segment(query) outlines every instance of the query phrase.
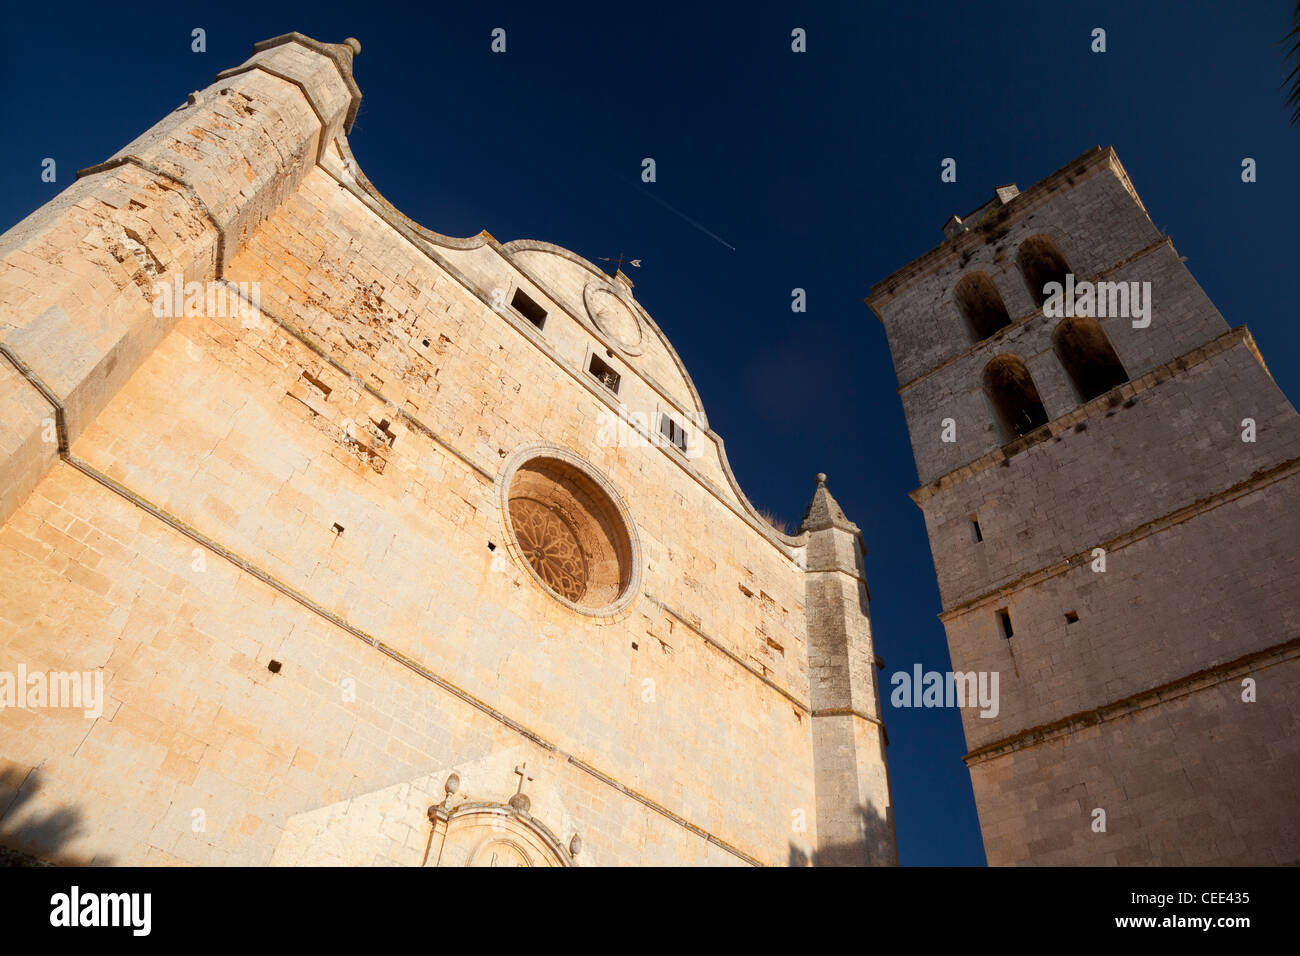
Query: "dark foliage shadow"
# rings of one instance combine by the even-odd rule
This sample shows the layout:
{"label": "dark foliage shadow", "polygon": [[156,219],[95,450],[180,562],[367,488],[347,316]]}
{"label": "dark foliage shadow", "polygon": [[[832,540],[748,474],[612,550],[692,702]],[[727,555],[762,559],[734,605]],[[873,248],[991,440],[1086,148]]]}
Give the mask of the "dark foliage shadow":
{"label": "dark foliage shadow", "polygon": [[[41,813],[29,812],[28,805],[40,789],[40,770],[34,769],[25,774],[16,770],[0,771],[0,867],[27,866],[89,866],[92,862],[68,855],[66,848],[71,841],[85,832],[80,811],[67,807]],[[111,865],[111,859],[95,858],[93,865]]]}
{"label": "dark foliage shadow", "polygon": [[859,808],[862,838],[858,841],[820,847],[811,854],[791,843],[789,849],[788,865],[793,867],[862,866],[896,866],[898,862],[895,836],[892,826],[892,811],[883,820],[870,805]]}

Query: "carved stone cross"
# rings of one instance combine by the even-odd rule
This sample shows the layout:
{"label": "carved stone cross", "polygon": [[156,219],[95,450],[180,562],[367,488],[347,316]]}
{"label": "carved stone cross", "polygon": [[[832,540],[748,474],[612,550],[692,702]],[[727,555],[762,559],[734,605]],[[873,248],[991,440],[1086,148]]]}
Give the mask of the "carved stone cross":
{"label": "carved stone cross", "polygon": [[526,774],[526,761],[519,766],[515,768],[514,773],[519,775],[520,779],[517,793],[523,793],[524,788],[526,781],[531,781],[535,778]]}

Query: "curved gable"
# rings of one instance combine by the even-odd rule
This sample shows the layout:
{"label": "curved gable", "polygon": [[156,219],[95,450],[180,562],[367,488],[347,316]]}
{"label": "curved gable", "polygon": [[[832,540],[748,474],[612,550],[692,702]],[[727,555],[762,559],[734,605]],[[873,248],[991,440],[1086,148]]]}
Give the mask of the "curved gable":
{"label": "curved gable", "polygon": [[631,284],[609,276],[586,260],[559,246],[534,240],[516,240],[502,245],[502,253],[523,273],[581,321],[597,330],[617,348],[623,360],[660,388],[671,401],[692,414],[702,415],[703,411],[698,395],[679,357],[655,322],[631,294]]}

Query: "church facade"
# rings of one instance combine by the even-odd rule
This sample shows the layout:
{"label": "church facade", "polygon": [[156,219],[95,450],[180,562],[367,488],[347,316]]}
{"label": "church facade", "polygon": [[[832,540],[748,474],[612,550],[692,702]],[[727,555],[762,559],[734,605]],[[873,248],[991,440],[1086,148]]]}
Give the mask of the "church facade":
{"label": "church facade", "polygon": [[989,864],[1300,864],[1300,591],[1300,417],[1274,381],[1246,326],[1230,327],[1189,273],[1169,238],[1156,229],[1113,149],[1090,150],[1024,193],[1006,185],[971,215],[948,221],[944,243],[873,287],[867,302],[885,326],[921,483],[911,496],[924,513],[943,606],[942,618],[955,671],[1000,675],[997,713],[962,712],[974,793]]}
{"label": "church facade", "polygon": [[0,696],[0,843],[27,857],[70,863],[302,865],[890,865],[897,861],[862,538],[819,474],[797,533],[777,532],[745,499],[685,367],[624,277],[547,242],[445,237],[416,225],[383,200],[354,162],[347,139],[361,95],[352,73],[359,43],[325,44],[294,33],[255,45],[254,54],[0,238]]}

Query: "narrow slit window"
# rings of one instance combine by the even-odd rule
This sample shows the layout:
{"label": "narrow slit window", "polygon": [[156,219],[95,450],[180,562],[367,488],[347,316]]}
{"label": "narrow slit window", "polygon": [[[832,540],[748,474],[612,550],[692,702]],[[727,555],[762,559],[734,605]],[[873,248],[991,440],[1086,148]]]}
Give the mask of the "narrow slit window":
{"label": "narrow slit window", "polygon": [[546,310],[525,293],[521,288],[517,288],[512,298],[511,307],[540,330],[544,327],[547,314]]}
{"label": "narrow slit window", "polygon": [[619,373],[597,356],[593,354],[590,361],[588,371],[592,375],[614,394],[618,393],[621,380]]}
{"label": "narrow slit window", "polygon": [[978,543],[983,541],[982,529],[978,520],[977,516],[972,515],[970,518],[971,525],[974,541]]}
{"label": "narrow slit window", "polygon": [[1004,608],[997,611],[998,621],[1001,629],[1002,637],[1009,640],[1013,637],[1013,630],[1008,610]]}
{"label": "narrow slit window", "polygon": [[660,431],[670,442],[683,452],[687,450],[687,442],[686,433],[683,427],[667,414],[662,414],[660,422]]}

